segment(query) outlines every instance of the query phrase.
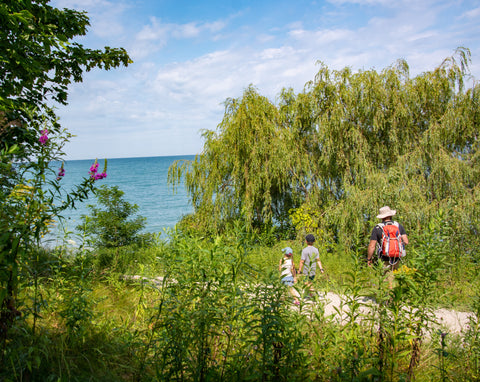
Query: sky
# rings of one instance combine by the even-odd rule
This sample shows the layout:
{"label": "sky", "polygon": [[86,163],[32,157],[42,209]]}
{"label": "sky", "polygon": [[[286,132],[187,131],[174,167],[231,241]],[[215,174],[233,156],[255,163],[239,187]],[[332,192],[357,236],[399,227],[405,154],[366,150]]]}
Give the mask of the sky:
{"label": "sky", "polygon": [[82,82],[69,86],[68,106],[57,106],[61,125],[75,135],[65,147],[66,159],[117,158],[200,154],[203,147],[202,130],[216,130],[224,114],[224,101],[229,98],[239,98],[248,86],[253,85],[259,93],[275,102],[282,88],[293,88],[296,94],[302,92],[306,83],[313,80],[321,62],[333,71],[349,67],[354,71],[375,69],[379,71],[404,58],[409,65],[411,77],[433,69],[462,46],[470,49],[472,82],[480,80],[480,0],[314,0],[255,0],[52,0],[50,6],[86,11],[91,23],[87,35],[76,40],[87,48],[100,49],[106,46],[125,48],[134,62],[128,66],[110,70],[94,70],[85,74]]}

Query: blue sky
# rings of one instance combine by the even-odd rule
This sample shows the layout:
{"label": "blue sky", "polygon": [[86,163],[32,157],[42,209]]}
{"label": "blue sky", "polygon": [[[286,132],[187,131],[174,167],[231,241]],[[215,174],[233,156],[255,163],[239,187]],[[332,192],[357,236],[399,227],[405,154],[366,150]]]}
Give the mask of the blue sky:
{"label": "blue sky", "polygon": [[222,1],[148,0],[51,0],[51,6],[87,11],[91,24],[88,34],[78,40],[87,48],[124,47],[135,62],[128,67],[106,71],[95,70],[84,75],[84,82],[70,86],[69,105],[57,108],[62,125],[76,136],[64,147],[68,159],[80,159],[199,154],[203,146],[201,129],[215,130],[223,115],[223,102],[228,98],[238,98],[250,84],[274,102],[282,87],[292,87],[297,93],[301,92],[306,82],[312,80],[319,68],[316,61],[322,61],[331,69],[341,69],[347,66],[354,70],[371,69],[381,70],[401,58],[408,61],[411,76],[435,68],[459,46],[470,48],[472,55],[471,73],[478,82],[480,75],[480,1],[392,0],[340,0],[318,1],[290,0]]}

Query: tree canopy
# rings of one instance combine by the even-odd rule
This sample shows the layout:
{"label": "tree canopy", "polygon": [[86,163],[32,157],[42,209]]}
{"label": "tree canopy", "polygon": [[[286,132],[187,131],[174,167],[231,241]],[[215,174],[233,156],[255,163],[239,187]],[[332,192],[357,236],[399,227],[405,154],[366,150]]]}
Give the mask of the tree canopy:
{"label": "tree canopy", "polygon": [[3,0],[0,4],[0,120],[0,149],[16,144],[22,149],[19,156],[32,154],[38,146],[38,125],[46,118],[52,123],[51,130],[58,132],[60,127],[56,122],[56,117],[52,107],[54,102],[63,105],[67,104],[68,85],[73,82],[81,82],[84,72],[96,68],[110,69],[123,65],[127,66],[131,61],[124,49],[105,47],[103,51],[89,49],[74,41],[75,37],[86,35],[89,22],[86,13],[68,9],[58,9],[48,5],[51,0]]}
{"label": "tree canopy", "polygon": [[442,209],[446,211],[451,228],[471,238],[472,232],[478,232],[479,192],[479,85],[466,88],[470,51],[459,47],[453,56],[445,59],[436,69],[411,78],[407,61],[401,60],[381,71],[365,70],[354,72],[348,67],[341,70],[331,70],[322,63],[315,79],[307,83],[301,93],[295,95],[292,89],[283,89],[275,103],[260,95],[251,85],[239,99],[228,99],[225,103],[225,114],[216,131],[208,130],[203,133],[205,143],[202,153],[192,161],[177,162],[170,168],[170,180],[174,185],[183,177],[194,207],[193,215],[185,217],[183,224],[201,230],[221,229],[228,220],[239,219],[252,227],[274,224],[279,227],[293,227],[298,235],[313,231],[327,242],[351,244],[365,242],[379,208],[385,204],[397,209],[409,232],[419,234],[430,217]]}

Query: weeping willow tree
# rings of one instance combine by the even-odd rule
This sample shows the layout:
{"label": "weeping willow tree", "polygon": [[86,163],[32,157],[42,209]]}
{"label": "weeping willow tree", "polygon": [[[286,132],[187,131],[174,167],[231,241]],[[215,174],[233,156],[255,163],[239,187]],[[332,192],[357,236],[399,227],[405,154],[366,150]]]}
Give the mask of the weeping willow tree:
{"label": "weeping willow tree", "polygon": [[[192,161],[175,162],[169,170],[169,179],[174,184],[184,175],[187,189],[191,197],[195,213],[185,219],[199,229],[207,231],[217,231],[224,228],[225,224],[240,217],[252,227],[259,227],[285,221],[286,212],[292,207],[294,198],[287,170],[290,160],[291,143],[285,129],[281,127],[281,114],[276,106],[265,97],[261,96],[253,87],[248,87],[241,99],[228,99],[225,103],[225,115],[216,132],[207,130],[203,132],[205,143],[203,152]],[[278,216],[284,216],[279,221]]]}
{"label": "weeping willow tree", "polygon": [[463,236],[473,237],[478,232],[479,200],[479,88],[477,84],[467,89],[469,49],[460,48],[435,69],[410,79],[408,63],[402,60],[379,72],[372,70],[353,71],[349,68],[330,70],[322,63],[314,80],[307,83],[302,93],[296,94],[290,89],[283,89],[275,105],[252,87],[247,88],[241,98],[226,100],[224,118],[215,131],[208,130],[203,133],[205,144],[203,151],[192,161],[175,162],[170,169],[169,180],[175,185],[183,177],[194,207],[194,213],[183,220],[191,226],[205,232],[221,230],[228,221],[240,219],[252,228],[270,225],[285,227],[293,224],[299,233],[304,229],[313,230],[324,239],[333,242],[341,241],[349,245],[365,240],[379,207],[388,204],[399,211],[405,226],[412,232],[419,232],[429,219],[441,209],[447,211],[449,224]]}

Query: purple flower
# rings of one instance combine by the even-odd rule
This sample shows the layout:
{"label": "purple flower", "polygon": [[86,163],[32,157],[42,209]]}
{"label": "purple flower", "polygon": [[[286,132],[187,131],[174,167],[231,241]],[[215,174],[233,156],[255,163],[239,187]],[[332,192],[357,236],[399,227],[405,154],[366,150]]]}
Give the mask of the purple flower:
{"label": "purple flower", "polygon": [[94,180],[98,180],[103,179],[107,177],[106,170],[107,162],[105,159],[105,165],[104,170],[102,173],[98,173],[97,174],[99,165],[96,159],[94,163],[90,168],[89,173],[90,174],[90,178]]}
{"label": "purple flower", "polygon": [[57,177],[57,181],[61,179],[62,179],[62,178],[65,174],[65,170],[63,166],[63,163],[62,166],[59,170]]}
{"label": "purple flower", "polygon": [[106,178],[107,175],[104,171],[103,173],[97,174],[95,174],[94,178],[95,180],[99,180],[105,178]]}
{"label": "purple flower", "polygon": [[97,162],[93,164],[90,168],[90,172],[92,173],[96,173],[98,170],[99,165]]}
{"label": "purple flower", "polygon": [[49,130],[45,129],[43,130],[42,130],[41,134],[42,134],[39,139],[39,142],[43,145],[45,145],[48,139],[48,131]]}

